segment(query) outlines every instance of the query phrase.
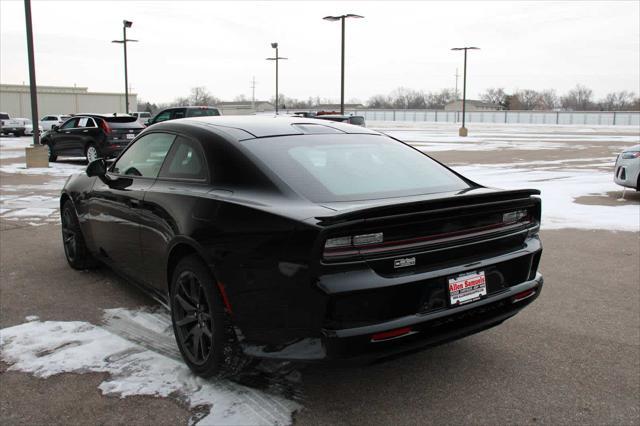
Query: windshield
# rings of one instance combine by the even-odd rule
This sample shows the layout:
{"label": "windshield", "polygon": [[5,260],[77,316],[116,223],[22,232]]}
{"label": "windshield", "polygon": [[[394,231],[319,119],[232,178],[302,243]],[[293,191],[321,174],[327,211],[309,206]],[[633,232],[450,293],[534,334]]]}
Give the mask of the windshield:
{"label": "windshield", "polygon": [[352,201],[407,196],[468,189],[469,185],[455,174],[422,153],[404,144],[382,135],[327,134],[323,135],[301,135],[247,140],[241,143],[246,147],[269,168],[297,192],[314,202]]}

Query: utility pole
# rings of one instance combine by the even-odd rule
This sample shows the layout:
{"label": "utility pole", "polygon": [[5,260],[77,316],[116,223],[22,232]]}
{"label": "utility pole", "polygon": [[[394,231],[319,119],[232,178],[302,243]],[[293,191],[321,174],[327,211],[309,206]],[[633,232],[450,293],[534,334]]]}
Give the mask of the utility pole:
{"label": "utility pole", "polygon": [[281,60],[285,60],[289,58],[283,57],[279,57],[278,52],[278,44],[277,42],[273,42],[272,44],[271,42],[271,47],[275,49],[275,57],[271,58],[266,58],[267,60],[271,60],[275,61],[276,68],[275,79],[275,87],[276,91],[275,104],[275,114],[278,115],[278,104],[279,100],[278,99],[279,95],[278,82],[278,61]]}
{"label": "utility pole", "polygon": [[463,47],[459,48],[452,48],[451,50],[464,50],[464,60],[463,83],[463,91],[462,114],[462,126],[459,130],[459,136],[464,137],[468,136],[468,131],[465,126],[465,114],[466,110],[465,106],[466,102],[466,87],[467,65],[467,50],[479,50],[479,47]]}
{"label": "utility pole", "polygon": [[329,21],[341,21],[341,90],[340,113],[342,115],[344,115],[344,92],[345,70],[345,18],[365,18],[359,15],[353,14],[345,14],[347,15],[333,16],[327,16],[322,19]]}
{"label": "utility pole", "polygon": [[37,90],[35,68],[34,46],[33,37],[31,6],[30,0],[24,0],[26,28],[28,61],[29,71],[31,108],[33,131],[33,144],[25,149],[26,164],[27,168],[32,167],[48,167],[48,148],[40,144],[38,109],[37,100]]}
{"label": "utility pole", "polygon": [[127,57],[127,42],[136,42],[139,40],[127,39],[126,33],[126,29],[132,27],[132,21],[123,20],[123,40],[113,40],[112,43],[123,44],[124,48],[124,66],[125,88],[125,113],[129,115],[129,93],[128,80]]}
{"label": "utility pole", "polygon": [[255,113],[255,89],[256,85],[255,76],[253,76],[252,79],[252,85],[250,86],[252,89],[252,108],[254,111]]}
{"label": "utility pole", "polygon": [[458,72],[458,68],[456,68],[455,81],[455,100],[457,100],[459,99],[458,90],[458,80],[459,76],[460,76]]}

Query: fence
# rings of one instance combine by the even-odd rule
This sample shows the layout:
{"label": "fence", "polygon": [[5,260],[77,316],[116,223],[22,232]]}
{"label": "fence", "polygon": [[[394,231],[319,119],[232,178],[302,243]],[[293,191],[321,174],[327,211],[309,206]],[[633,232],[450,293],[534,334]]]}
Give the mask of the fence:
{"label": "fence", "polygon": [[[528,124],[569,125],[623,125],[640,126],[640,112],[622,112],[600,111],[589,112],[539,111],[472,111],[465,114],[466,122],[485,123]],[[427,122],[441,122],[456,123],[461,122],[463,112],[455,111],[433,110],[390,110],[356,109],[346,111],[344,113],[363,116],[368,121],[404,121]]]}

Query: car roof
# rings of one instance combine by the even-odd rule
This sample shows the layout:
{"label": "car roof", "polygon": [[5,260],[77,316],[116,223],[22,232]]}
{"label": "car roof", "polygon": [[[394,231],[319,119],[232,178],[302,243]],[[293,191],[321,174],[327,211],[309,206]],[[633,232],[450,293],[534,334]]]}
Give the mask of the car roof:
{"label": "car roof", "polygon": [[[199,117],[187,118],[173,121],[189,122],[200,125],[204,127],[216,127],[223,131],[226,129],[240,130],[251,135],[243,138],[238,137],[239,140],[290,135],[300,135],[319,132],[309,132],[305,131],[304,125],[312,125],[323,126],[327,128],[327,133],[336,133],[335,130],[348,134],[365,134],[380,135],[380,133],[363,127],[349,124],[302,117],[280,116],[272,116],[225,116]],[[236,137],[238,132],[233,132]]]}

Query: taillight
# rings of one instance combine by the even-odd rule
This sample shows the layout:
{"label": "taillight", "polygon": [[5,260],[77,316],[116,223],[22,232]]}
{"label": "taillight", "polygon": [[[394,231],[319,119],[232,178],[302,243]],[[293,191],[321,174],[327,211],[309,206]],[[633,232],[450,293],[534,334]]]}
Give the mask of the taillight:
{"label": "taillight", "polygon": [[111,134],[111,129],[107,122],[104,120],[98,120],[100,121],[99,126],[107,135]]}
{"label": "taillight", "polygon": [[366,234],[351,236],[345,236],[326,239],[324,250],[324,258],[333,258],[353,255],[358,254],[358,249],[364,246],[382,243],[385,240],[382,232],[378,233]]}

